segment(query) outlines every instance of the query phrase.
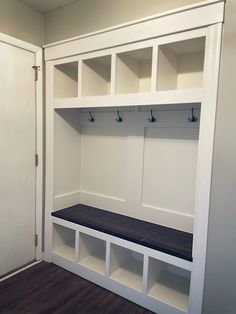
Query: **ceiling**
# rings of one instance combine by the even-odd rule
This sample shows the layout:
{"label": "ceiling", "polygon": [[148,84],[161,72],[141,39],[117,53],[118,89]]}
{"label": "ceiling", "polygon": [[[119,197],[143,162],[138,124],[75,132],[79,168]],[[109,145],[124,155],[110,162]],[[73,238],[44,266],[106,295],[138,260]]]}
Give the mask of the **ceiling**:
{"label": "ceiling", "polygon": [[47,12],[55,9],[70,3],[74,2],[76,0],[18,0],[28,5],[38,11],[42,13],[46,13]]}

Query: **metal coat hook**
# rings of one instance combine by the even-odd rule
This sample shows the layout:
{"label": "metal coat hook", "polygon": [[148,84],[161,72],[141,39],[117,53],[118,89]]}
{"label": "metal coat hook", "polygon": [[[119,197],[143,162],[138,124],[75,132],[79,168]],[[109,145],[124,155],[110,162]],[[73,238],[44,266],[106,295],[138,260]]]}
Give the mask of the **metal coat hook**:
{"label": "metal coat hook", "polygon": [[150,123],[154,123],[156,120],[157,119],[153,116],[152,109],[151,110],[150,114],[150,118],[148,118],[148,120]]}
{"label": "metal coat hook", "polygon": [[198,119],[194,114],[194,110],[192,107],[192,117],[187,119],[190,121],[188,122],[194,123],[198,121]]}
{"label": "metal coat hook", "polygon": [[118,122],[119,123],[123,121],[122,117],[120,115],[119,110],[117,110],[117,115],[116,122]]}
{"label": "metal coat hook", "polygon": [[91,123],[95,121],[94,117],[92,115],[90,110],[89,112],[89,117],[91,118],[88,119],[90,123],[91,121]]}

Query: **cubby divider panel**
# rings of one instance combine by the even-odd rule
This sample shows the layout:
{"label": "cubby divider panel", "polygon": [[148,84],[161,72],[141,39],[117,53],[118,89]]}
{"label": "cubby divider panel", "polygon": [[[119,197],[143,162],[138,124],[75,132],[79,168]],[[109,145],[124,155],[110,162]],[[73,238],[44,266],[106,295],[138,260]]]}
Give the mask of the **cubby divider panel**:
{"label": "cubby divider panel", "polygon": [[142,291],[143,283],[143,262],[144,258],[142,254],[133,251],[117,245],[111,243],[110,262],[110,277],[115,280],[120,282],[125,285],[137,290]]}
{"label": "cubby divider panel", "polygon": [[83,60],[82,77],[82,96],[90,96],[109,95],[111,86],[111,56],[109,55],[107,56],[98,57],[85,60]]}
{"label": "cubby divider panel", "polygon": [[54,66],[54,98],[67,98],[78,97],[78,61],[74,62],[72,62],[61,64],[59,64]]}
{"label": "cubby divider panel", "polygon": [[79,238],[79,262],[81,265],[86,267],[92,270],[100,273],[105,274],[106,249],[106,243],[105,241],[83,233],[80,233]]}
{"label": "cubby divider panel", "polygon": [[117,54],[116,71],[116,94],[139,93],[146,92],[150,92],[151,88],[152,63],[152,48],[145,48]]}
{"label": "cubby divider panel", "polygon": [[74,261],[75,259],[75,230],[53,223],[53,253]]}
{"label": "cubby divider panel", "polygon": [[190,285],[190,281],[191,273],[188,271],[155,259],[150,257],[149,256],[148,277],[148,295],[157,299],[165,303],[184,311],[188,311],[188,305]]}
{"label": "cubby divider panel", "polygon": [[205,38],[203,37],[172,43],[159,46],[159,51],[157,81],[157,91],[170,90],[175,90],[188,89],[201,88],[203,81],[204,60],[205,44]]}

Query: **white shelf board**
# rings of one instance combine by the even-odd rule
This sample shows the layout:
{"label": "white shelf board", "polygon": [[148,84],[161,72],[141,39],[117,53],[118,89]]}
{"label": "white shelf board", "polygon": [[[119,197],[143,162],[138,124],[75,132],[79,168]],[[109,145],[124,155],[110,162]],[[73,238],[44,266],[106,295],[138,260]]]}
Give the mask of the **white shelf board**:
{"label": "white shelf board", "polygon": [[53,253],[66,258],[67,259],[74,261],[75,259],[75,248],[72,247],[67,245],[62,245],[58,247],[53,250]]}
{"label": "white shelf board", "polygon": [[107,107],[127,106],[148,105],[156,105],[177,104],[198,103],[202,103],[202,97],[203,91],[200,87],[200,89],[176,90],[161,91],[154,93],[144,93],[126,94],[122,94],[111,96],[93,96],[77,98],[55,99],[54,102],[54,109],[71,108],[84,108]]}
{"label": "white shelf board", "polygon": [[174,274],[166,272],[160,280],[149,290],[148,295],[157,299],[162,302],[169,304],[172,306],[184,311],[187,312],[188,308],[189,294],[189,290],[190,280]]}
{"label": "white shelf board", "polygon": [[80,261],[80,265],[81,265],[90,269],[96,272],[103,274],[105,274],[105,262],[103,254],[100,254],[99,252],[95,252],[97,253],[93,255],[90,255]]}
{"label": "white shelf board", "polygon": [[127,263],[113,272],[110,276],[113,279],[121,283],[139,291],[142,291],[142,268],[143,264],[141,262],[132,260],[132,261],[125,262]]}

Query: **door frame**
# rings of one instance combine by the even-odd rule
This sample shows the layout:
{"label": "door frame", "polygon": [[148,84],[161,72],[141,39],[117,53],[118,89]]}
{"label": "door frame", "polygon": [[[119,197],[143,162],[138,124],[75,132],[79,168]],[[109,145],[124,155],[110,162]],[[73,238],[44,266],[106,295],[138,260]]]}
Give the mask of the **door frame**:
{"label": "door frame", "polygon": [[43,57],[42,48],[18,39],[0,32],[0,42],[8,44],[24,50],[34,53],[35,57],[35,65],[40,66],[40,71],[38,71],[38,79],[35,83],[35,86],[36,124],[35,128],[36,132],[36,154],[38,154],[38,165],[35,169],[36,178],[35,183],[35,232],[38,237],[38,241],[37,245],[35,249],[35,256],[36,260],[43,259],[43,237],[42,239],[43,231],[43,223],[42,225],[43,217],[43,81],[42,83],[43,75]]}

